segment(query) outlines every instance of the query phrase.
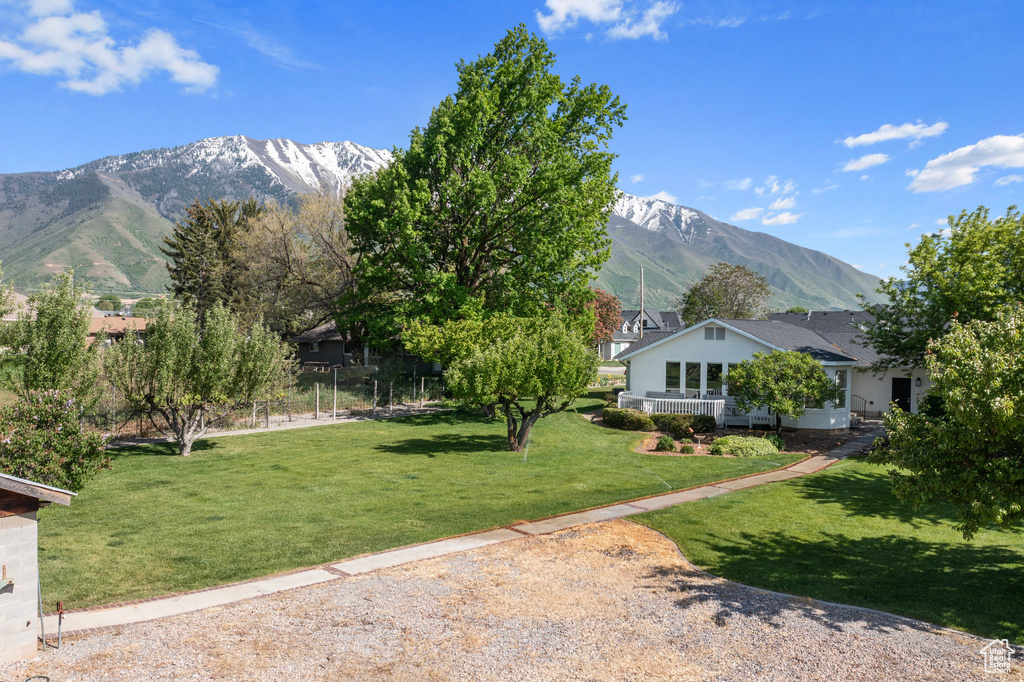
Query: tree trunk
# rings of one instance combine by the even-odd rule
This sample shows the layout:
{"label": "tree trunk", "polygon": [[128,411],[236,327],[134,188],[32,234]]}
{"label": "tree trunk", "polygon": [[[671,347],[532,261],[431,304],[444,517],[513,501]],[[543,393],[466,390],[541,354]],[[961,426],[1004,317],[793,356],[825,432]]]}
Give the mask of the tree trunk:
{"label": "tree trunk", "polygon": [[509,419],[509,442],[511,451],[522,452],[525,448],[528,442],[533,426],[540,417],[540,411],[539,409],[529,415],[524,417],[521,426],[517,429],[514,421]]}

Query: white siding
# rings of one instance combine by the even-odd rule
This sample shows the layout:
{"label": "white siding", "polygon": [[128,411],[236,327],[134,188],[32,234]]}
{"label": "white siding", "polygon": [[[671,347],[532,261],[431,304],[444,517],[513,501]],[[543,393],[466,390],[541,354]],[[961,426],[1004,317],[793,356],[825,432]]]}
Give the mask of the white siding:
{"label": "white siding", "polygon": [[[882,374],[875,374],[859,370],[852,372],[852,394],[862,397],[866,402],[865,410],[869,413],[880,413],[889,411],[892,398],[892,377],[908,377],[907,371],[899,369],[892,369]],[[922,396],[932,384],[925,369],[914,369],[911,375],[911,412],[918,413],[918,398]],[[921,379],[921,387],[917,386],[917,379]]]}

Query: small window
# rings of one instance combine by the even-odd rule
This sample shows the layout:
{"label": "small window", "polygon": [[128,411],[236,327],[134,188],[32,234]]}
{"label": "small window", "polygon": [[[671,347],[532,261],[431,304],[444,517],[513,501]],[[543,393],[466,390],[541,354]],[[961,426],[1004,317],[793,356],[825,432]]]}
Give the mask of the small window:
{"label": "small window", "polygon": [[316,342],[310,342],[310,352],[319,352],[319,342],[315,341]]}
{"label": "small window", "polygon": [[846,393],[848,378],[847,370],[837,370],[835,377],[836,385],[844,391],[835,403],[836,408],[846,408]]}
{"label": "small window", "polygon": [[680,388],[680,362],[666,362],[666,392],[678,392]]}
{"label": "small window", "polygon": [[725,339],[725,328],[708,326],[704,328],[705,334],[705,340],[714,340],[716,341]]}
{"label": "small window", "polygon": [[628,322],[624,322],[621,330],[624,334],[629,332],[629,324]]}

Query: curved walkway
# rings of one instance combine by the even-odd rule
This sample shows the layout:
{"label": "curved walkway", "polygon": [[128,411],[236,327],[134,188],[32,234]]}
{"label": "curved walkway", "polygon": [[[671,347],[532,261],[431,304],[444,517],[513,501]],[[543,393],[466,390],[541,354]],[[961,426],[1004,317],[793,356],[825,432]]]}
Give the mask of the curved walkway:
{"label": "curved walkway", "polygon": [[[875,430],[848,442],[827,453],[810,457],[779,469],[568,514],[371,554],[321,566],[239,583],[144,600],[72,611],[65,613],[62,629],[64,634],[83,634],[190,612],[353,576],[418,560],[448,555],[529,536],[548,534],[578,525],[621,518],[692,501],[713,497],[734,491],[798,477],[819,471],[869,445],[883,431]],[[56,614],[48,614],[43,621],[48,640],[56,635],[58,622]]]}

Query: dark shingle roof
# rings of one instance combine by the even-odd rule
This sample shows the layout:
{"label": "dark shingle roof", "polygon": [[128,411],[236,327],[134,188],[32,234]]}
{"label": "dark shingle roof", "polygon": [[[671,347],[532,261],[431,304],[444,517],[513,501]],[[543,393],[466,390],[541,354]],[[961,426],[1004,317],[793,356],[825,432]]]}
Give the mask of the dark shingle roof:
{"label": "dark shingle roof", "polygon": [[343,341],[344,337],[337,329],[335,321],[329,321],[319,326],[293,337],[289,342],[296,343],[302,343],[332,341]]}
{"label": "dark shingle roof", "polygon": [[627,354],[632,353],[640,349],[670,336],[676,332],[667,332],[645,331],[643,338],[636,341],[616,355],[614,359],[616,359]]}
{"label": "dark shingle roof", "polygon": [[[645,317],[658,326],[657,328],[645,327],[644,337],[651,333],[668,332],[676,331],[682,326],[676,311],[661,311],[650,309],[645,309]],[[630,324],[630,331],[622,332],[620,324],[613,334],[613,341],[634,341],[638,340],[638,335],[633,333],[631,327],[641,312],[637,309],[622,309],[622,322]]]}
{"label": "dark shingle roof", "polygon": [[867,367],[880,359],[879,354],[871,347],[858,329],[847,331],[820,331],[816,333],[837,348],[843,354],[856,358],[859,367]]}
{"label": "dark shingle roof", "polygon": [[833,310],[831,311],[812,311],[808,313],[773,313],[768,316],[770,320],[782,322],[814,331],[845,331],[858,328],[862,324],[874,321],[875,317],[872,312],[861,310],[847,310],[839,311]]}
{"label": "dark shingle roof", "polygon": [[723,323],[745,332],[767,343],[784,350],[797,351],[808,354],[820,361],[829,362],[840,362],[858,359],[842,353],[840,349],[814,331],[774,320],[722,320]]}

